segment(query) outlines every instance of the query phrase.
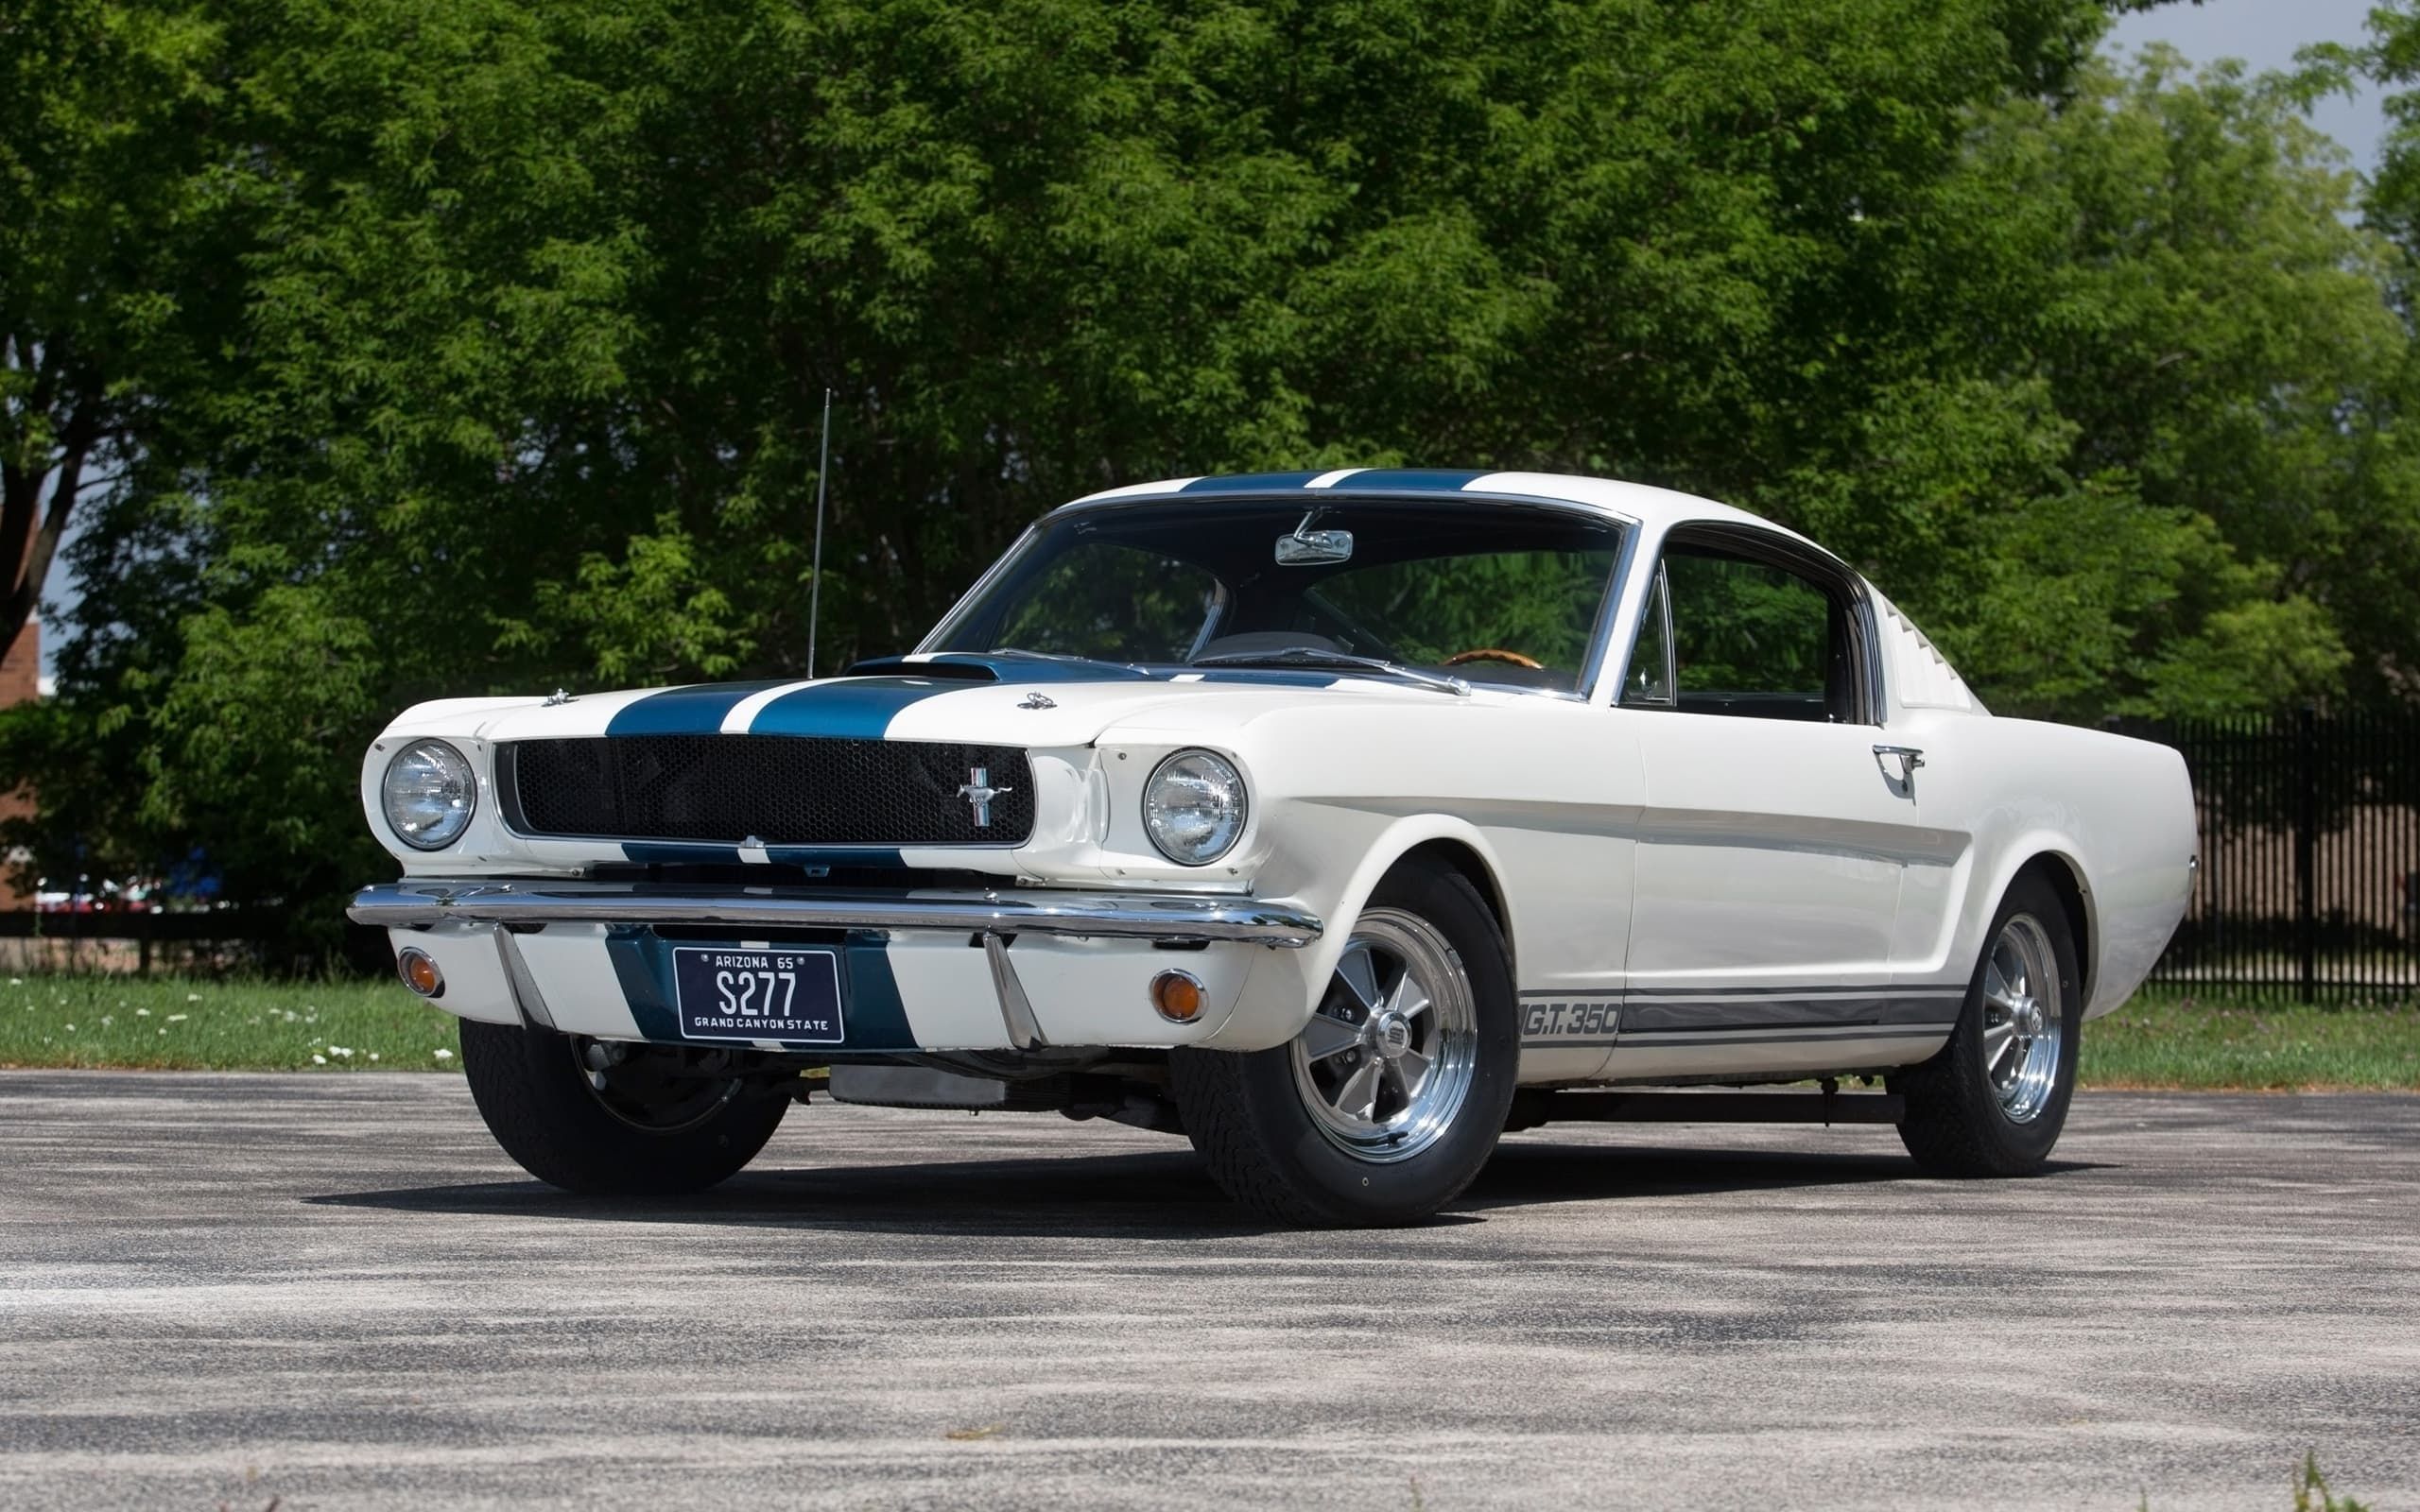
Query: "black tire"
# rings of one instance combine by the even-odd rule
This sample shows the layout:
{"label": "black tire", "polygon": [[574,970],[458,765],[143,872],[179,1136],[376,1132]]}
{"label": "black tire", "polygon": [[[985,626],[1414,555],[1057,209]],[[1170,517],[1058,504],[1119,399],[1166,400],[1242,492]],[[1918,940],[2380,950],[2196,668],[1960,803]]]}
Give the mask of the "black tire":
{"label": "black tire", "polygon": [[[1991,925],[1956,1026],[1943,1049],[1925,1063],[1888,1078],[1889,1089],[1907,1099],[1899,1132],[1906,1148],[1927,1173],[1945,1177],[2012,1177],[2037,1174],[2047,1162],[2063,1128],[2074,1088],[2083,1026],[2078,958],[2069,917],[2055,890],[2039,876],[2024,875],[2012,885]],[[1986,979],[1995,953],[2013,925],[2038,929],[2055,962],[2059,1036],[2048,1083],[2038,1107],[2021,1120],[2011,1115],[1986,1064]]]}
{"label": "black tire", "polygon": [[1185,1131],[1224,1193],[1263,1218],[1290,1227],[1377,1227],[1411,1223],[1433,1214],[1465,1189],[1495,1150],[1515,1087],[1520,1032],[1508,952],[1493,914],[1464,877],[1444,868],[1412,861],[1391,872],[1374,892],[1369,908],[1408,914],[1427,926],[1450,950],[1449,965],[1467,984],[1475,1031],[1467,1088],[1442,1129],[1412,1156],[1381,1160],[1357,1156],[1327,1136],[1305,1103],[1290,1044],[1251,1054],[1181,1048],[1171,1054],[1171,1083]]}
{"label": "black tire", "polygon": [[475,1102],[499,1145],[532,1177],[573,1193],[593,1195],[666,1195],[701,1192],[735,1175],[761,1151],[787,1110],[790,1098],[743,1084],[727,1099],[667,1131],[643,1127],[612,1110],[591,1086],[575,1053],[574,1040],[550,1031],[463,1020],[459,1031],[464,1068]]}

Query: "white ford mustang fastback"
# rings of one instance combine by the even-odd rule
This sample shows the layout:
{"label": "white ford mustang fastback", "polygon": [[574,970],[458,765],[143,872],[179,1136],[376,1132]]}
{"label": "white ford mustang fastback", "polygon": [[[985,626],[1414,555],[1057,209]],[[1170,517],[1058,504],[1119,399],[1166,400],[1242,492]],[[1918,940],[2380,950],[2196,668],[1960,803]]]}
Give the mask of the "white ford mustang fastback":
{"label": "white ford mustang fastback", "polygon": [[[1546,473],[1350,471],[1149,483],[1078,500],[1034,525],[913,653],[816,680],[425,703],[400,715],[366,754],[361,799],[405,878],[359,893],[352,917],[389,928],[406,982],[459,1019],[470,1088],[503,1148],[543,1180],[592,1194],[695,1191],[738,1171],[811,1088],[840,1102],[1103,1116],[1187,1135],[1235,1198],[1287,1223],[1385,1224],[1430,1214],[1474,1178],[1504,1131],[1558,1118],[1820,1116],[1891,1121],[1926,1169],[2009,1175],[2041,1167],[2065,1120],[2083,1024],[2130,995],[2183,915],[2197,850],[2190,786],[2174,750],[2095,730],[1991,717],[1925,637],[1860,576],[1806,540],[1735,509],[1651,488]],[[1815,1080],[1821,1094],[1634,1091]],[[1836,1096],[1850,1075],[1888,1091]]]}

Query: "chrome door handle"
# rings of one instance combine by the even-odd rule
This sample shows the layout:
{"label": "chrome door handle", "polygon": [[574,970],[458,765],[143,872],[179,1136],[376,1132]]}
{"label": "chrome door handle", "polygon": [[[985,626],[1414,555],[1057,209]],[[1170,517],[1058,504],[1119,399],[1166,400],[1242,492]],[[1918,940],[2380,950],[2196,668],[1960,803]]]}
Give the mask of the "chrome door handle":
{"label": "chrome door handle", "polygon": [[[1907,788],[1912,797],[1913,771],[1926,765],[1922,750],[1916,747],[1893,745],[1875,745],[1873,752],[1885,777]],[[1888,764],[1894,757],[1898,763],[1899,768],[1894,779]]]}

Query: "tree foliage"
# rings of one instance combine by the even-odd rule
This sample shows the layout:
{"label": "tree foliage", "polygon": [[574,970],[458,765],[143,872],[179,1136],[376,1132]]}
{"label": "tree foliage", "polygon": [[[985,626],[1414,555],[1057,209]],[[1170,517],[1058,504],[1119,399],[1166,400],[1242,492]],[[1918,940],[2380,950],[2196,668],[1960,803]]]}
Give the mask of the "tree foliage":
{"label": "tree foliage", "polygon": [[1624,475],[1724,497],[1806,529],[1870,571],[2002,711],[2074,718],[2255,710],[2303,697],[2402,698],[2420,662],[2411,576],[2420,486],[2400,418],[2413,371],[2404,291],[2418,198],[2392,200],[2399,146],[2360,225],[2353,177],[2302,113],[2325,69],[2290,80],[2094,60],[2105,15],[2092,0],[1565,0],[1514,8],[1413,0],[1170,4],[1161,0],[50,0],[0,12],[17,111],[0,129],[0,310],[9,321],[8,466],[55,481],[71,412],[31,399],[39,359],[86,353],[116,460],[86,509],[58,702],[0,721],[0,767],[39,776],[46,858],[79,843],[122,868],[202,845],[238,895],[320,901],[383,867],[354,808],[357,752],[393,708],[428,696],[803,672],[819,403],[835,392],[824,662],[906,647],[1025,522],[1076,492],[1168,472],[1396,463],[1545,467]]}

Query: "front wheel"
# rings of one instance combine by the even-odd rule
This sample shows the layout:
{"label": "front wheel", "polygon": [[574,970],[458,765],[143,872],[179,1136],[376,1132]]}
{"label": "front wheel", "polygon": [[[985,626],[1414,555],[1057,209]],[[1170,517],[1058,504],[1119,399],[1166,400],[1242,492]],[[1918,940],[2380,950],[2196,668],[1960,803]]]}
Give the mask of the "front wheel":
{"label": "front wheel", "polygon": [[1931,1059],[1889,1080],[1907,1102],[1899,1132],[1908,1150],[1927,1172],[1950,1177],[2032,1175],[2046,1163],[2063,1127],[2075,1083],[2083,1019],[2077,955],[2068,917],[2056,893],[2038,877],[2026,876],[2014,884],[1996,915],[1956,1026],[1943,1049]]}
{"label": "front wheel", "polygon": [[1445,868],[1412,862],[1384,880],[1355,927],[1316,1012],[1295,1041],[1253,1054],[1184,1049],[1171,1055],[1171,1078],[1186,1132],[1227,1194],[1266,1218],[1299,1226],[1375,1226],[1410,1222],[1433,1213],[1463,1190],[1492,1155],[1512,1100],[1520,1049],[1508,954],[1494,918],[1466,879]]}
{"label": "front wheel", "polygon": [[459,1030],[466,1078],[482,1117],[502,1148],[531,1176],[573,1193],[601,1195],[666,1195],[701,1192],[735,1175],[764,1147],[787,1109],[786,1089],[747,1074],[736,1052],[709,1048],[634,1045],[568,1037],[547,1030],[463,1020]]}

